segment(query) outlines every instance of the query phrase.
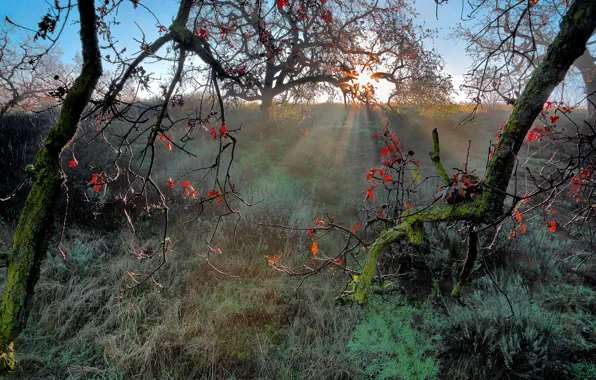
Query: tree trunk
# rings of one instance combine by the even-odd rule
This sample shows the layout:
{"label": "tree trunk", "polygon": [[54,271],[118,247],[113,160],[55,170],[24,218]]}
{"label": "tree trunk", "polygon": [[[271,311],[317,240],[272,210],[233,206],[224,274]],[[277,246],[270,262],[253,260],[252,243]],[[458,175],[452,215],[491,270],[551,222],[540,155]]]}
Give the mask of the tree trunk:
{"label": "tree trunk", "polygon": [[263,92],[263,94],[261,98],[261,102],[260,109],[262,113],[263,119],[270,119],[273,105],[273,94],[272,94],[268,92]]}
{"label": "tree trunk", "polygon": [[82,70],[65,99],[58,122],[49,132],[44,145],[37,155],[35,166],[29,168],[27,172],[33,182],[32,187],[20,216],[8,258],[8,275],[0,309],[0,374],[5,374],[13,370],[16,363],[14,356],[14,341],[26,325],[41,264],[46,252],[48,234],[53,224],[53,212],[58,200],[63,179],[60,167],[60,154],[74,136],[81,116],[91,97],[102,71],[99,47],[96,32],[96,20],[94,0],[78,0],[78,7],[80,18],[80,35],[82,44],[83,64]]}
{"label": "tree trunk", "polygon": [[594,61],[595,59],[587,48],[582,55],[574,62],[574,66],[580,71],[584,84],[587,101],[587,120],[593,127],[596,120],[596,65]]}
{"label": "tree trunk", "polygon": [[260,109],[261,113],[261,131],[260,131],[263,136],[270,134],[274,127],[274,121],[272,117],[273,107],[273,100],[274,96],[272,92],[268,91],[263,91],[262,93]]}
{"label": "tree trunk", "polygon": [[[417,207],[404,212],[398,225],[383,232],[370,248],[364,266],[353,291],[347,292],[344,296],[352,299],[361,304],[366,304],[373,289],[372,284],[377,261],[383,249],[396,240],[405,240],[415,246],[420,247],[424,237],[424,224],[451,221],[467,221],[477,224],[487,224],[497,221],[502,215],[506,191],[514,169],[516,157],[530,128],[554,89],[563,79],[574,61],[584,53],[586,44],[596,27],[596,3],[592,0],[575,0],[560,23],[560,31],[548,50],[545,59],[534,71],[530,80],[516,103],[503,131],[498,144],[488,165],[482,196],[476,200],[452,206]],[[454,288],[452,295],[458,298],[463,288],[464,282],[459,282]],[[439,159],[432,159],[440,173],[442,168]],[[466,267],[472,267],[474,262],[466,262]],[[438,152],[438,138],[435,143],[435,152]]]}

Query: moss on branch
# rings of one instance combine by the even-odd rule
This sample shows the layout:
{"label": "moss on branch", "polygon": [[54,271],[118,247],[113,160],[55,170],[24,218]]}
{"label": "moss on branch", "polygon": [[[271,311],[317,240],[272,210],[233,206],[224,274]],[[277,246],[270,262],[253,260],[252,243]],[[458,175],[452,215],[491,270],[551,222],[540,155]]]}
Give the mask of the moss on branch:
{"label": "moss on branch", "polygon": [[432,130],[433,149],[434,150],[430,152],[430,156],[436,168],[438,174],[442,181],[445,186],[449,186],[450,182],[451,182],[441,162],[440,153],[440,146],[438,132],[436,128]]}
{"label": "moss on branch", "polygon": [[60,154],[76,133],[80,118],[89,101],[102,72],[100,52],[97,38],[94,0],[79,0],[78,5],[80,17],[83,64],[82,70],[66,96],[57,123],[49,132],[43,147],[37,154],[32,187],[20,216],[9,255],[7,279],[0,307],[0,375],[6,374],[14,369],[16,363],[14,355],[14,341],[25,327],[32,303],[34,290],[40,271],[41,263],[45,255],[48,234],[52,227],[54,207],[58,199],[63,179],[60,167]]}
{"label": "moss on branch", "polygon": [[[525,136],[553,90],[564,78],[572,63],[583,54],[587,42],[596,28],[596,2],[589,0],[576,0],[571,5],[561,22],[559,32],[554,41],[548,49],[545,59],[534,71],[528,83],[515,105],[488,166],[481,198],[455,206],[435,206],[427,208],[415,208],[402,213],[402,221],[398,226],[384,231],[371,246],[361,275],[352,298],[362,306],[368,302],[377,262],[383,250],[392,242],[405,239],[415,245],[420,245],[424,237],[424,224],[451,221],[468,221],[478,224],[490,224],[501,215],[508,185],[512,176],[516,156],[523,143]],[[473,232],[470,236],[470,248],[466,262],[452,295],[459,296],[463,287],[468,280],[478,253],[478,236]],[[448,185],[449,179],[440,161],[440,145],[436,128],[433,132],[433,150],[430,155],[443,182]]]}

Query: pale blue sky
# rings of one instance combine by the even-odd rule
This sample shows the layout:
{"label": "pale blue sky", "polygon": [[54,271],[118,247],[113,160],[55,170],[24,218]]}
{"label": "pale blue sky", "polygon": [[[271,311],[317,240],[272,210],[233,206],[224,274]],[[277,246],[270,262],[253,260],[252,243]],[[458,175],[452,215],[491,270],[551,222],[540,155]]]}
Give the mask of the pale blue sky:
{"label": "pale blue sky", "polygon": [[[435,15],[435,0],[418,0],[414,5],[420,15],[417,20],[419,24],[424,22],[428,28],[439,29],[439,37],[432,41],[428,41],[429,46],[434,47],[444,57],[446,71],[452,75],[456,90],[462,82],[463,74],[467,69],[471,62],[465,53],[465,42],[455,40],[449,37],[452,28],[461,22],[461,3],[455,2],[447,3],[439,7],[438,20]],[[147,40],[151,41],[158,36],[157,27],[157,22],[152,15],[142,8],[134,9],[131,2],[124,2],[117,19],[122,23],[112,29],[113,33],[122,42],[123,46],[130,46],[134,38],[141,39],[142,35],[134,21],[143,27]],[[49,8],[45,0],[12,1],[6,0],[0,0],[0,17],[8,16],[15,22],[36,29],[36,25]],[[64,52],[64,60],[69,61],[80,51],[80,43],[78,39],[78,27],[75,23],[77,16],[76,12],[72,12],[70,21],[67,26],[58,46]],[[177,10],[178,1],[170,0],[141,0],[143,4],[152,10],[163,25],[169,25]],[[456,100],[463,100],[460,96]]]}

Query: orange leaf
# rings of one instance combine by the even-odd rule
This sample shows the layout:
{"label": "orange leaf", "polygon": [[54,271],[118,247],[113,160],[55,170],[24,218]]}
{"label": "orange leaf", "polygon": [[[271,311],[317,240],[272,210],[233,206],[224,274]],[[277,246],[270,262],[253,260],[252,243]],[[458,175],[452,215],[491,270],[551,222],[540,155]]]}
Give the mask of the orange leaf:
{"label": "orange leaf", "polygon": [[551,221],[551,223],[549,229],[550,232],[553,233],[556,231],[556,223],[555,221]]}
{"label": "orange leaf", "polygon": [[313,255],[317,255],[318,251],[318,249],[317,242],[313,242],[311,249],[311,250],[313,254]]}
{"label": "orange leaf", "polygon": [[521,233],[524,234],[527,232],[527,228],[525,224],[522,224],[521,227]]}
{"label": "orange leaf", "polygon": [[355,234],[360,228],[361,225],[359,223],[355,225],[354,225],[351,230],[351,232]]}
{"label": "orange leaf", "polygon": [[520,213],[517,209],[515,212],[515,217],[518,222],[521,222],[522,220],[522,218]]}

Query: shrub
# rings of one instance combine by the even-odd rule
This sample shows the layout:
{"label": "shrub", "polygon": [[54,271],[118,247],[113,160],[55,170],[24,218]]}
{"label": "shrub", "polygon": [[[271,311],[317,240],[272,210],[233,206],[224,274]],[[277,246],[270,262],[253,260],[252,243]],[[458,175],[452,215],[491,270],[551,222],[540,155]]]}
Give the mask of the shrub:
{"label": "shrub", "polygon": [[389,303],[377,298],[372,300],[366,311],[364,319],[357,325],[352,339],[348,346],[350,359],[361,368],[366,376],[377,379],[432,379],[437,377],[439,369],[436,359],[440,337],[437,332],[438,322],[438,316],[426,306],[419,308],[409,305],[403,300],[396,300],[392,299]]}
{"label": "shrub", "polygon": [[482,278],[477,282],[479,289],[469,298],[467,307],[460,307],[454,310],[443,326],[444,335],[442,356],[449,365],[445,372],[448,378],[469,378],[473,379],[490,377],[511,379],[569,377],[571,363],[574,355],[589,348],[576,325],[566,323],[566,316],[546,309],[537,302],[549,292],[531,295],[527,287],[523,286],[520,277],[515,277],[499,287],[510,297],[511,309],[505,296],[490,286],[488,279]]}

